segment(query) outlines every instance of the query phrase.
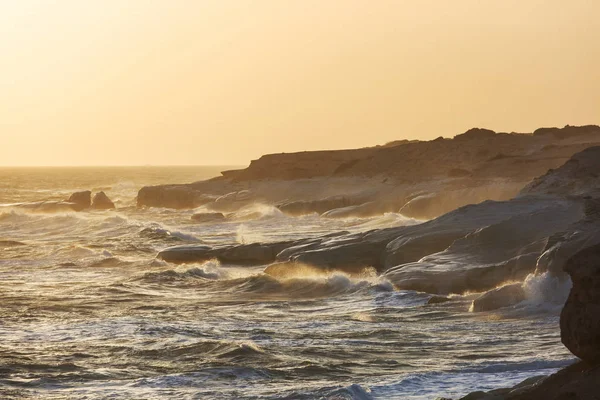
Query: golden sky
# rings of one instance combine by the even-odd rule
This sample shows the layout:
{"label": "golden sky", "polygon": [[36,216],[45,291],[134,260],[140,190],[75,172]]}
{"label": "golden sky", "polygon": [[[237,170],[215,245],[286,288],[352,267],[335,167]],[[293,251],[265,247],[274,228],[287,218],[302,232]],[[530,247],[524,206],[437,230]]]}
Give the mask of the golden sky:
{"label": "golden sky", "polygon": [[64,165],[243,164],[266,153],[368,146],[398,139],[425,139],[454,135],[475,126],[504,131],[530,131],[541,126],[600,123],[600,1],[592,0],[225,0],[0,0],[0,165]]}

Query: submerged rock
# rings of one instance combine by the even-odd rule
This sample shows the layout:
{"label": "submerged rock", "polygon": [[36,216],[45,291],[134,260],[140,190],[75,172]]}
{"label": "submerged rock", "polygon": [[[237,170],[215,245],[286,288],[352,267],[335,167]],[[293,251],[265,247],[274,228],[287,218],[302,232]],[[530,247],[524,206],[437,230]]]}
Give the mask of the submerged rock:
{"label": "submerged rock", "polygon": [[600,364],[600,245],[596,245],[579,252],[568,261],[564,270],[570,275],[573,285],[566,303],[562,311],[560,322],[562,342],[574,355],[591,364]]}
{"label": "submerged rock", "polygon": [[432,296],[427,302],[428,305],[433,304],[438,304],[448,302],[452,300],[448,297],[443,296],[439,296],[435,295],[437,296]]}
{"label": "submerged rock", "polygon": [[26,244],[22,242],[11,240],[0,240],[0,247],[10,247],[25,246]]}
{"label": "submerged rock", "polygon": [[67,201],[69,203],[71,203],[71,208],[76,211],[81,211],[90,207],[91,205],[91,191],[86,191],[76,192],[71,195]]}
{"label": "submerged rock", "polygon": [[499,389],[488,392],[473,392],[460,400],[595,400],[600,399],[600,245],[597,244],[580,251],[568,260],[565,266],[565,270],[571,277],[573,285],[566,303],[561,313],[560,321],[561,337],[562,342],[571,352],[582,360],[561,370],[553,375],[542,379],[538,379],[529,384],[524,383],[508,389]]}
{"label": "submerged rock", "polygon": [[225,215],[223,213],[217,212],[213,212],[215,213],[197,213],[192,215],[191,218],[194,221],[199,223],[220,222],[225,221],[226,219]]}
{"label": "submerged rock", "polygon": [[196,191],[192,186],[186,185],[166,185],[162,186],[150,186],[144,187],[138,192],[137,201],[138,207],[144,206],[153,207],[163,207],[177,209],[191,209],[208,203],[214,201],[215,196],[206,196]]}
{"label": "submerged rock", "polygon": [[260,243],[226,246],[214,248],[202,245],[196,246],[178,246],[169,248],[160,252],[157,257],[168,262],[177,263],[183,263],[202,262],[212,259],[216,259],[224,263],[228,263],[240,265],[265,265],[274,262],[278,253],[285,248],[291,245],[292,242],[287,241],[262,244]]}
{"label": "submerged rock", "polygon": [[99,210],[103,210],[114,209],[115,207],[114,203],[113,203],[103,191],[102,191],[95,194],[92,201],[91,208],[94,209]]}
{"label": "submerged rock", "polygon": [[507,285],[489,291],[472,301],[471,311],[476,312],[489,311],[514,305],[524,300],[525,298],[525,292],[521,283],[517,283],[513,284]]}

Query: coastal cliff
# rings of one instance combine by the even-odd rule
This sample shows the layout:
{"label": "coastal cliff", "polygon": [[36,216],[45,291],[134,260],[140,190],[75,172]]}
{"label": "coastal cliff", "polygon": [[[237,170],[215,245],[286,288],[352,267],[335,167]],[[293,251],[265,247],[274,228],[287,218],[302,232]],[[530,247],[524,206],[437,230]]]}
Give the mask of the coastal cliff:
{"label": "coastal cliff", "polygon": [[534,178],[565,163],[572,155],[590,146],[600,144],[600,126],[590,125],[581,127],[541,128],[529,134],[509,133],[497,133],[491,130],[475,128],[449,139],[441,137],[431,141],[396,141],[384,146],[350,150],[320,151],[266,155],[254,161],[245,169],[224,171],[220,177],[188,184],[143,187],[138,193],[137,205],[141,207],[162,207],[180,209],[201,207],[210,212],[232,211],[254,203],[273,204],[283,212],[293,215],[317,213],[329,218],[357,216],[362,217],[401,211],[402,215],[429,220],[464,205],[490,200],[509,200]]}

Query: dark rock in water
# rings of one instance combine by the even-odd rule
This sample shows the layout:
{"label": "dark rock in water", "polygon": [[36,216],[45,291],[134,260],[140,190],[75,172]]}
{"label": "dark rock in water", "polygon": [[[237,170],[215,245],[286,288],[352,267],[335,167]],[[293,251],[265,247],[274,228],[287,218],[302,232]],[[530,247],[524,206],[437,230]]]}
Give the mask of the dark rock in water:
{"label": "dark rock in water", "polygon": [[460,400],[600,400],[600,368],[581,361],[565,368],[554,374],[547,377],[536,377],[530,378],[512,388],[491,390],[490,392],[475,392],[461,398]]}
{"label": "dark rock in water", "polygon": [[103,191],[102,191],[95,194],[92,201],[91,208],[98,210],[103,210],[114,209],[115,207],[114,203],[113,203]]}
{"label": "dark rock in water", "polygon": [[285,248],[290,246],[293,242],[285,241],[287,242],[279,242],[262,244],[258,243],[228,246],[214,248],[207,246],[179,246],[166,249],[162,251],[158,254],[158,258],[162,259],[168,262],[179,263],[183,263],[200,262],[212,259],[216,259],[224,263],[230,263],[240,265],[262,265],[271,263],[275,261],[277,254]]}
{"label": "dark rock in water", "polygon": [[178,209],[188,209],[197,207],[208,203],[214,201],[214,197],[204,196],[196,191],[193,187],[182,185],[166,185],[164,186],[152,186],[144,187],[138,192],[137,201],[138,207],[144,206],[155,207],[162,207]]}
{"label": "dark rock in water", "polygon": [[192,215],[191,218],[193,221],[201,223],[217,222],[221,222],[226,220],[226,218],[223,213],[216,212],[214,213],[197,213]]}
{"label": "dark rock in water", "polygon": [[451,301],[451,299],[447,297],[443,296],[436,296],[438,295],[431,297],[427,302],[427,304],[438,304],[447,302]]}
{"label": "dark rock in water", "polygon": [[18,241],[8,240],[0,240],[0,247],[9,247],[24,246],[27,244]]}
{"label": "dark rock in water", "polygon": [[566,262],[565,271],[570,275],[573,285],[566,303],[562,311],[560,320],[561,334],[561,339],[563,343],[574,355],[591,364],[600,364],[600,245],[595,245],[579,252]]}
{"label": "dark rock in water", "polygon": [[278,209],[284,213],[291,215],[302,215],[314,213],[322,214],[328,211],[336,209],[359,205],[365,202],[365,198],[357,197],[335,196],[326,198],[309,201],[296,201],[284,203],[276,206]]}
{"label": "dark rock in water", "polygon": [[520,282],[514,284],[506,285],[496,289],[490,290],[473,301],[472,306],[472,311],[477,312],[494,310],[500,308],[511,306],[525,300],[525,293]]}
{"label": "dark rock in water", "polygon": [[196,246],[178,246],[165,249],[158,254],[157,258],[162,259],[168,262],[177,263],[186,263],[206,261],[215,258],[212,246],[198,245]]}
{"label": "dark rock in water", "polygon": [[18,207],[24,209],[28,210],[32,212],[49,213],[60,212],[81,211],[80,207],[74,203],[65,201],[43,201],[41,202],[36,202],[19,204]]}
{"label": "dark rock in water", "polygon": [[91,205],[91,191],[82,191],[80,192],[76,192],[71,195],[67,201],[72,204],[71,206],[73,210],[77,211],[81,211],[90,207]]}
{"label": "dark rock in water", "polygon": [[535,376],[525,380],[522,382],[511,388],[503,388],[492,390],[488,392],[479,391],[471,393],[461,398],[460,400],[503,400],[512,399],[521,394],[529,391],[533,388],[542,383],[547,377],[545,376]]}
{"label": "dark rock in water", "polygon": [[344,243],[330,246],[324,249],[307,250],[292,256],[290,260],[302,264],[307,264],[315,267],[327,269],[335,269],[350,272],[357,272],[367,267],[372,267],[379,270],[381,269],[381,255],[385,248],[386,243],[371,243],[367,241],[363,242]]}
{"label": "dark rock in water", "polygon": [[179,242],[183,241],[183,239],[177,236],[172,235],[172,233],[165,229],[154,227],[148,227],[140,231],[140,235],[146,238],[153,240]]}

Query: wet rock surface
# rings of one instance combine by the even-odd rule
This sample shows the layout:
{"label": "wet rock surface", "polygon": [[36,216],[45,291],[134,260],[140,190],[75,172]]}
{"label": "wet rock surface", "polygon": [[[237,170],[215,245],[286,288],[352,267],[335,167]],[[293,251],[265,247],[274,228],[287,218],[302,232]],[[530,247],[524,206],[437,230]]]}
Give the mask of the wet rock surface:
{"label": "wet rock surface", "polygon": [[573,285],[566,303],[562,311],[560,322],[562,343],[576,356],[591,364],[600,364],[600,245],[595,245],[576,254],[566,263],[565,270],[571,278]]}

